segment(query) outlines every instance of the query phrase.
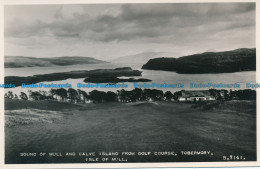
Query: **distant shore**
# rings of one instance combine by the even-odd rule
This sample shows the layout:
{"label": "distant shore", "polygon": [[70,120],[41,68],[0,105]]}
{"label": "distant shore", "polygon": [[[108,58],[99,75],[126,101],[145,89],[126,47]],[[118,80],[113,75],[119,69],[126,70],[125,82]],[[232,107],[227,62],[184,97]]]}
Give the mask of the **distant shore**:
{"label": "distant shore", "polygon": [[75,65],[86,64],[94,64],[107,63],[106,61],[102,61],[94,58],[89,57],[73,56],[51,57],[53,58],[46,57],[46,58],[27,57],[23,56],[5,56],[4,67],[7,68],[17,68],[36,67],[42,67],[61,66]]}
{"label": "distant shore", "polygon": [[47,81],[47,82],[52,81],[57,81],[69,79],[69,78],[74,79],[83,78],[87,78],[87,81],[92,82],[96,82],[103,83],[104,79],[109,79],[109,82],[114,83],[118,81],[132,81],[139,82],[139,81],[143,82],[152,81],[148,79],[133,79],[135,78],[130,79],[122,80],[124,79],[120,79],[117,77],[126,76],[142,76],[142,72],[138,70],[133,70],[132,68],[128,67],[122,67],[124,68],[108,69],[104,69],[86,70],[76,71],[66,72],[56,73],[37,75],[25,77],[15,76],[8,76],[4,78],[6,84],[10,84],[11,83],[15,85],[17,88],[17,86],[21,86],[22,83],[29,84],[42,82]]}

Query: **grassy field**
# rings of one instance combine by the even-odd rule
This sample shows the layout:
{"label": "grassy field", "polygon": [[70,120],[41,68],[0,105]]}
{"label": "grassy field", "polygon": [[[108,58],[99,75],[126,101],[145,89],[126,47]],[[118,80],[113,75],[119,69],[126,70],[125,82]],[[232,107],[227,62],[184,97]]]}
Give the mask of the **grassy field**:
{"label": "grassy field", "polygon": [[[242,156],[244,161],[252,161],[256,160],[256,105],[255,101],[232,101],[221,103],[217,102],[213,102],[209,104],[198,104],[163,102],[123,103],[110,103],[78,105],[66,103],[61,103],[53,101],[37,101],[5,100],[5,110],[6,127],[5,132],[6,163],[82,163],[86,162],[86,156],[65,156],[65,152],[97,152],[134,152],[172,152],[176,153],[176,156],[168,155],[157,156],[153,155],[143,156],[127,156],[127,162],[155,162],[218,161],[223,161],[223,156]],[[61,157],[51,157],[47,156],[41,157],[19,157],[21,152],[27,153],[54,152],[60,152],[64,155]],[[182,151],[210,151],[210,155],[183,155]]]}

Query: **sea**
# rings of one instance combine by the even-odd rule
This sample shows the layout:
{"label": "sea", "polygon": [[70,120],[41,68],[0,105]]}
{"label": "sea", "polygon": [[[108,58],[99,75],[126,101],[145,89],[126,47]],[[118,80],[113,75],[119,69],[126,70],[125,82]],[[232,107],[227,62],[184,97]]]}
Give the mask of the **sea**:
{"label": "sea", "polygon": [[[129,67],[142,71],[142,76],[132,76],[132,78],[143,78],[153,80],[150,82],[145,82],[147,84],[177,84],[183,84],[184,88],[159,88],[155,87],[149,89],[159,89],[164,91],[169,91],[173,92],[183,90],[207,90],[210,88],[191,88],[190,84],[206,84],[210,83],[215,84],[239,84],[241,88],[225,88],[228,90],[232,89],[233,90],[241,89],[245,89],[248,82],[252,84],[256,83],[256,71],[248,71],[231,73],[201,74],[180,74],[175,72],[169,71],[151,70],[147,70],[141,69],[142,65],[134,63],[103,63],[101,64],[87,64],[77,65],[63,66],[41,67],[12,68],[5,68],[5,76],[31,76],[41,74],[48,74],[53,73],[74,71],[81,70],[109,69],[124,67]],[[72,88],[78,89],[78,83],[84,84],[84,77],[79,79],[70,79],[58,81],[46,82],[42,82],[40,83],[49,84],[53,83],[56,84],[64,84],[68,83],[72,85]],[[42,90],[49,91],[49,88],[25,88],[18,87],[10,89],[9,87],[5,92],[10,91],[14,92],[15,94],[19,94],[21,91],[26,92],[29,90],[35,91]],[[94,90],[94,89],[102,91],[111,91],[116,92],[117,90],[121,90],[121,88],[79,88],[87,92]],[[128,86],[125,90],[130,90],[134,89],[134,82],[124,83]],[[135,82],[142,85],[144,82]],[[122,78],[129,78],[127,77],[119,77]],[[218,89],[223,89],[222,87]]]}

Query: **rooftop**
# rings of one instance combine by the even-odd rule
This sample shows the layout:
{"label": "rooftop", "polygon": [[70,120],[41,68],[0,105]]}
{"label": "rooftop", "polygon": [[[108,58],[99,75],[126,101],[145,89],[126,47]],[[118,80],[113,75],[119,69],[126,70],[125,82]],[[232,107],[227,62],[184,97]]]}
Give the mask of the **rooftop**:
{"label": "rooftop", "polygon": [[206,97],[211,96],[210,92],[207,90],[190,90],[188,91],[182,91],[182,97]]}

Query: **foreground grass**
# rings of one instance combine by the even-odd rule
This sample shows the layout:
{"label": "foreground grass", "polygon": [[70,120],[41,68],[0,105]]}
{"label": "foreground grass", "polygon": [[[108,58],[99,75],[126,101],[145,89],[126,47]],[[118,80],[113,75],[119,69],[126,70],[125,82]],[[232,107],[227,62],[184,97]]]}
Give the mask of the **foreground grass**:
{"label": "foreground grass", "polygon": [[[97,152],[147,151],[173,151],[178,153],[178,157],[174,158],[167,156],[135,157],[129,158],[129,162],[152,161],[222,161],[223,155],[238,155],[246,157],[246,160],[256,160],[256,105],[255,101],[231,101],[222,103],[212,102],[208,104],[197,104],[197,105],[185,103],[159,102],[131,103],[126,104],[122,103],[114,103],[92,104],[79,105],[49,101],[32,101],[6,100],[5,104],[6,112],[6,122],[12,112],[15,118],[24,120],[26,112],[18,114],[20,109],[29,109],[31,114],[39,114],[39,110],[54,111],[49,113],[59,115],[59,119],[54,119],[51,123],[47,122],[38,123],[37,121],[27,124],[17,124],[10,127],[6,127],[6,163],[31,163],[70,162],[84,162],[84,157],[40,158],[22,158],[18,156],[20,152],[88,152],[94,151]],[[215,155],[211,156],[180,156],[178,152],[187,150],[192,151],[210,151]]]}

